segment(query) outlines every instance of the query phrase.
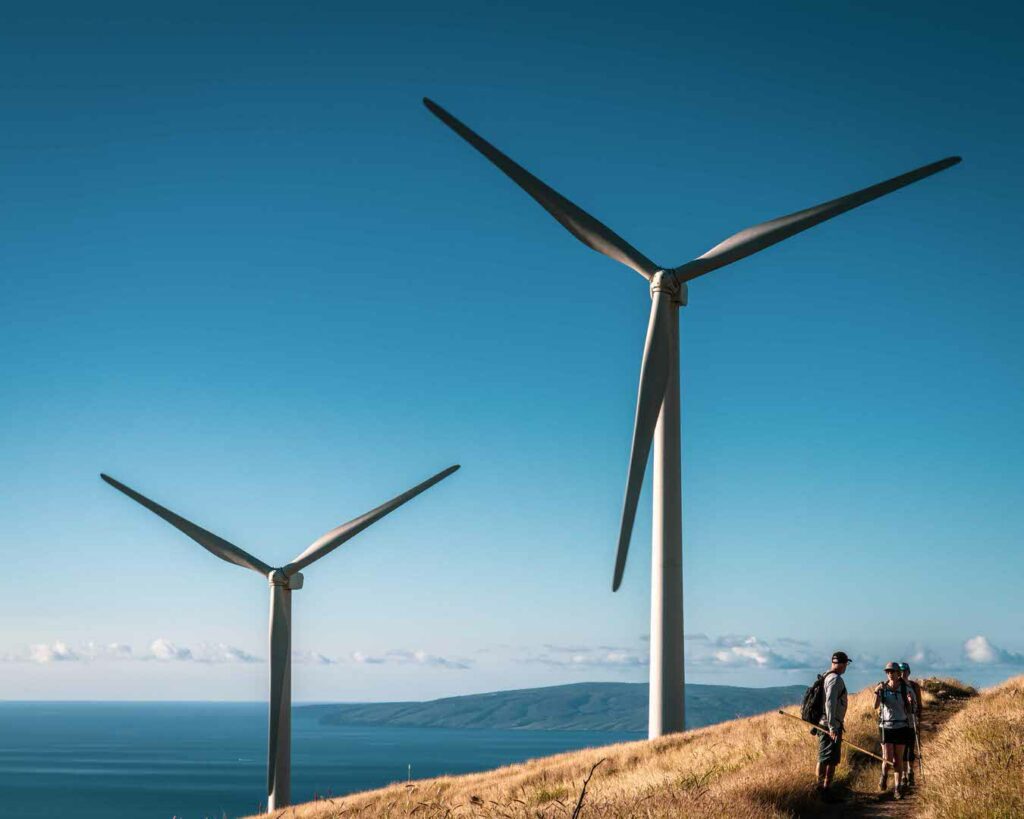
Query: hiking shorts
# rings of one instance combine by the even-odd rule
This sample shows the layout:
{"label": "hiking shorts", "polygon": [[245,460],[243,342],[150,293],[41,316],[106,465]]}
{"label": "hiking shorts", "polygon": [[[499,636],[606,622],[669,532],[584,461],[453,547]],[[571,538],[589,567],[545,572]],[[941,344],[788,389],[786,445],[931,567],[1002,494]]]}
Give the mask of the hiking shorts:
{"label": "hiking shorts", "polygon": [[841,729],[837,740],[833,740],[829,735],[821,731],[818,732],[819,749],[818,760],[820,764],[834,765],[839,763],[841,755],[842,733]]}
{"label": "hiking shorts", "polygon": [[897,728],[890,728],[880,727],[879,732],[882,745],[886,744],[901,745],[905,746],[909,744],[913,737],[912,730],[907,726]]}

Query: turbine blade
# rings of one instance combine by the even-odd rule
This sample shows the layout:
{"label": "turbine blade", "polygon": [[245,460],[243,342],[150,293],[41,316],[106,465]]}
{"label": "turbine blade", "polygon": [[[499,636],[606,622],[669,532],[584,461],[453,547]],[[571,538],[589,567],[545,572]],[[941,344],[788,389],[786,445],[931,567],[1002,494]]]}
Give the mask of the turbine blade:
{"label": "turbine blade", "polygon": [[328,554],[342,544],[427,489],[457,471],[461,465],[454,465],[372,510],[324,534],[281,570],[289,577]]}
{"label": "turbine blade", "polygon": [[946,158],[831,201],[744,229],[720,243],[693,261],[676,269],[681,280],[687,281],[748,256],[829,219],[959,163],[962,158],[956,156]]}
{"label": "turbine blade", "polygon": [[192,523],[105,474],[101,474],[101,478],[112,486],[150,510],[190,537],[211,553],[225,561],[250,569],[263,575],[269,574],[272,568],[240,548],[212,533]]}
{"label": "turbine blade", "polygon": [[532,197],[569,231],[587,246],[633,269],[649,280],[660,269],[657,265],[599,221],[587,213],[536,177],[473,131],[443,108],[427,98],[423,98],[424,105],[437,117],[487,158]]}
{"label": "turbine blade", "polygon": [[670,366],[670,342],[668,322],[672,320],[671,296],[661,291],[654,292],[642,363],[635,420],[612,589],[616,592],[621,584],[638,503],[655,429],[666,391]]}

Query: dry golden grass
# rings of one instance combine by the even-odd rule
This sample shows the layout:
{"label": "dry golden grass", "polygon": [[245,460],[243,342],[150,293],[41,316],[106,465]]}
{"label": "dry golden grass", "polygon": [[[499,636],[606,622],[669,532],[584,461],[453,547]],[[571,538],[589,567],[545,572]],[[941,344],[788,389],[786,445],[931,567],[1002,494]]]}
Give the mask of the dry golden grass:
{"label": "dry golden grass", "polygon": [[[402,817],[469,819],[573,819],[583,781],[597,763],[578,817],[650,819],[657,817],[770,817],[813,816],[821,806],[814,792],[817,742],[804,727],[773,712],[650,741],[641,741],[578,751],[518,764],[483,773],[397,784],[379,790],[296,806],[274,814],[299,819],[388,819]],[[851,696],[846,729],[851,740],[872,750],[876,744],[875,722],[870,712],[873,696],[867,690]],[[845,757],[836,776],[839,783],[848,782],[855,772]]]}
{"label": "dry golden grass", "polygon": [[[650,819],[674,817],[733,817],[738,818],[834,815],[814,794],[817,741],[795,721],[770,713],[663,738],[571,752],[482,773],[397,784],[382,789],[287,808],[273,815],[297,819],[397,819],[404,816],[431,819]],[[922,680],[925,707],[946,714],[959,708],[925,748],[926,778],[912,806],[903,802],[901,814],[940,819],[1007,819],[1024,816],[1024,676],[980,693],[951,678]],[[837,773],[836,785],[849,793],[848,815],[857,815],[876,795],[877,763],[847,748]],[[849,740],[873,752],[878,749],[877,718],[872,709],[873,697],[869,688],[851,696],[845,731]],[[583,782],[592,771],[582,806],[578,807]]]}
{"label": "dry golden grass", "polygon": [[983,692],[971,700],[947,722],[930,748],[925,748],[926,782],[921,792],[922,816],[931,819],[942,817],[961,817],[965,819],[1009,819],[1024,816],[1024,677],[1018,677]]}

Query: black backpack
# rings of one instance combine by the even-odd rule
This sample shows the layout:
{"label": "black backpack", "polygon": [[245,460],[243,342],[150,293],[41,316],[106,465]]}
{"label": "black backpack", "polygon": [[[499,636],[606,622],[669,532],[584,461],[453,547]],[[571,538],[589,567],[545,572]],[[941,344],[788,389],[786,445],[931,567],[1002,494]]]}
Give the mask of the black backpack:
{"label": "black backpack", "polygon": [[816,725],[819,723],[824,714],[824,681],[827,676],[836,672],[830,671],[823,674],[819,674],[814,682],[804,692],[801,703],[801,719]]}

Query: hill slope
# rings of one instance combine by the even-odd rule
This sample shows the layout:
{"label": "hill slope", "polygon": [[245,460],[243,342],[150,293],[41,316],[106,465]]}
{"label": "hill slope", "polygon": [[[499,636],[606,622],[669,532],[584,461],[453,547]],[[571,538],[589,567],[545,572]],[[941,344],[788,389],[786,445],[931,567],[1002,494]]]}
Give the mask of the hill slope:
{"label": "hill slope", "polygon": [[[933,714],[953,715],[933,733],[927,753],[928,777],[918,794],[905,802],[880,802],[870,788],[878,768],[847,751],[837,775],[842,805],[825,804],[815,795],[813,770],[817,743],[800,725],[771,713],[653,740],[627,743],[563,754],[478,774],[397,784],[384,789],[296,806],[275,815],[299,819],[393,819],[398,817],[508,819],[617,819],[687,817],[841,817],[920,816],[1006,817],[1024,815],[1024,782],[1019,774],[1024,755],[1024,680],[1023,676],[967,700],[970,691],[952,681],[935,681],[924,701]],[[846,727],[851,741],[870,749],[878,747],[870,690],[851,695]]]}
{"label": "hill slope", "polygon": [[[453,697],[424,702],[318,705],[301,707],[296,711],[303,716],[316,716],[322,724],[394,725],[428,727],[554,730],[594,730],[646,732],[648,699],[646,683],[580,683],[576,684]],[[804,686],[753,688],[692,684],[686,690],[687,726],[697,728],[799,702]]]}

